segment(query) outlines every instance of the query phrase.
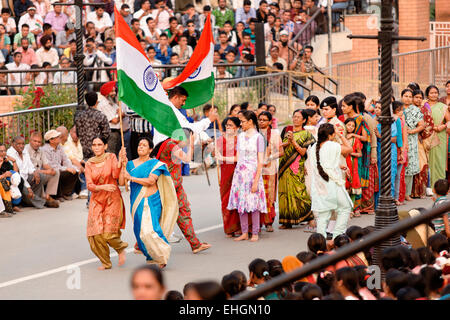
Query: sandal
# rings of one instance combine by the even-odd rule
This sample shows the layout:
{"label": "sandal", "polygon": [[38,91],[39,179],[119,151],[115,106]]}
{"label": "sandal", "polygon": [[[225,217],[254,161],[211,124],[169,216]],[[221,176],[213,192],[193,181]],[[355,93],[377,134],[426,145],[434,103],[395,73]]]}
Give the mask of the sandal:
{"label": "sandal", "polygon": [[274,232],[274,230],[272,226],[270,225],[268,226],[266,226],[266,232]]}
{"label": "sandal", "polygon": [[196,249],[193,250],[194,255],[195,254],[208,249],[212,246],[211,245],[207,243],[202,243],[200,247]]}
{"label": "sandal", "polygon": [[288,224],[281,224],[283,225],[279,226],[279,229],[283,229],[281,230],[286,229],[291,229],[292,227],[292,225]]}

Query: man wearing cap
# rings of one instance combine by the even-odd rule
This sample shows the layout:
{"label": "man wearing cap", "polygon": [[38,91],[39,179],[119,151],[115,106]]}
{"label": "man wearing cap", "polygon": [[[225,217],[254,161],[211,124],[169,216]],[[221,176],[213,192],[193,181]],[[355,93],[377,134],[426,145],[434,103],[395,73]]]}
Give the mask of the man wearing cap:
{"label": "man wearing cap", "polygon": [[42,144],[42,136],[40,132],[34,131],[30,136],[30,142],[25,147],[26,152],[28,152],[31,161],[34,167],[36,172],[40,174],[40,179],[45,187],[45,193],[43,197],[46,201],[46,206],[55,208],[59,208],[59,202],[53,198],[57,195],[58,186],[59,178],[59,171],[55,170],[49,165],[45,155],[41,148]]}
{"label": "man wearing cap", "polygon": [[[120,122],[119,115],[119,107],[117,103],[116,81],[111,81],[102,85],[100,89],[101,97],[100,95],[97,109],[106,115],[110,128],[111,132],[109,136],[108,143],[108,147],[107,151],[113,153],[117,156],[120,150],[121,146]],[[124,128],[124,131],[129,130],[129,125],[128,128]],[[126,116],[122,111],[122,117]]]}
{"label": "man wearing cap", "polygon": [[59,178],[57,194],[58,200],[62,201],[67,200],[71,200],[75,185],[78,179],[78,170],[67,157],[60,143],[61,141],[61,133],[53,129],[46,132],[44,136],[46,144],[41,148],[51,168],[59,172]]}
{"label": "man wearing cap", "polygon": [[27,13],[22,16],[21,17],[18,25],[19,29],[21,28],[23,24],[27,24],[30,28],[30,32],[36,36],[37,37],[42,31],[43,22],[43,18],[39,15],[36,12],[36,8],[33,4],[27,9]]}
{"label": "man wearing cap", "polygon": [[285,61],[289,61],[289,50],[288,48],[289,34],[286,30],[282,30],[280,33],[280,40],[276,45],[279,49],[279,56],[285,60]]}
{"label": "man wearing cap", "polygon": [[69,20],[68,16],[64,13],[62,11],[62,6],[60,5],[55,5],[53,6],[54,10],[49,12],[46,16],[44,22],[52,25],[52,29],[57,33],[64,31],[66,25]]}

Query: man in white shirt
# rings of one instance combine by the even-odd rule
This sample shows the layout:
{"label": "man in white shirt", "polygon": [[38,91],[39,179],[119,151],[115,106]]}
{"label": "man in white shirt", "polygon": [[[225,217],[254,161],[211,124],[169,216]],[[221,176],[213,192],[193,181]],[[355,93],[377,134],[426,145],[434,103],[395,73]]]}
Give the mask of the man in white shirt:
{"label": "man in white shirt", "polygon": [[99,6],[94,9],[96,10],[89,13],[88,13],[87,17],[87,21],[89,22],[93,22],[95,26],[96,31],[101,34],[102,33],[104,33],[105,29],[109,27],[112,27],[112,21],[108,13],[104,11],[104,7],[103,6]]}
{"label": "man in white shirt", "polygon": [[53,68],[54,67],[57,66],[59,62],[59,56],[57,51],[52,45],[52,36],[48,35],[44,35],[40,40],[41,46],[36,52],[36,56],[39,67],[40,66],[41,68],[44,62],[49,62]]}
{"label": "man in white shirt", "polygon": [[140,9],[133,14],[133,18],[138,19],[140,23],[140,27],[144,32],[146,36],[148,34],[144,31],[148,30],[147,29],[147,24],[146,22],[147,18],[152,17],[152,13],[150,1],[149,0],[145,0],[141,2],[141,9]]}
{"label": "man in white shirt", "polygon": [[[84,55],[85,53],[85,58],[83,62],[85,67],[100,67],[112,65],[113,62],[111,58],[107,57],[104,53],[96,49],[96,45],[94,40],[91,37],[86,40],[85,50]],[[104,69],[99,71],[87,71],[86,76],[88,81],[101,82],[105,82],[109,81],[108,75]]]}
{"label": "man in white shirt", "polygon": [[[25,64],[21,63],[22,59],[22,53],[18,52],[15,52],[13,56],[13,62],[6,64],[7,69],[10,70],[27,70],[31,67]],[[8,81],[9,85],[23,85],[26,83],[25,78],[26,74],[27,73],[24,72],[20,73],[9,73],[8,76]]]}
{"label": "man in white shirt", "polygon": [[117,10],[121,10],[122,9],[122,5],[124,4],[128,5],[128,8],[131,14],[135,13],[134,12],[134,0],[115,0],[114,2],[117,9]]}
{"label": "man in white shirt", "polygon": [[[53,81],[54,86],[55,85],[65,85],[69,84],[73,85],[77,82],[76,76],[76,72],[74,71],[60,71],[55,73]],[[63,56],[60,61],[60,67],[63,69],[70,68],[70,61],[67,57]]]}
{"label": "man in white shirt", "polygon": [[7,151],[7,155],[15,159],[19,169],[19,173],[23,181],[23,187],[21,191],[22,195],[22,200],[25,204],[33,206],[41,210],[45,205],[45,201],[42,197],[44,194],[44,186],[45,182],[44,176],[36,171],[28,153],[24,150],[25,146],[25,139],[19,136],[13,139],[12,146]]}
{"label": "man in white shirt", "polygon": [[235,23],[242,22],[244,23],[246,28],[249,26],[250,19],[252,18],[256,18],[256,11],[255,9],[251,7],[251,2],[250,0],[246,0],[243,2],[243,6],[236,8],[236,16]]}
{"label": "man in white shirt", "polygon": [[287,71],[287,64],[286,60],[280,57],[279,56],[279,47],[277,46],[273,46],[270,50],[270,54],[266,61],[267,66],[272,67],[274,63],[280,63],[283,67],[283,71]]}
{"label": "man in white shirt", "polygon": [[19,21],[19,22],[18,26],[20,30],[23,24],[28,24],[30,28],[30,32],[34,34],[37,37],[42,31],[43,22],[43,18],[39,15],[36,12],[36,7],[33,5],[29,7],[28,6],[27,13],[22,16]]}
{"label": "man in white shirt", "polygon": [[1,11],[1,18],[0,23],[4,25],[9,36],[13,35],[17,32],[16,23],[14,19],[14,18],[11,17],[11,10],[8,8],[2,8]]}

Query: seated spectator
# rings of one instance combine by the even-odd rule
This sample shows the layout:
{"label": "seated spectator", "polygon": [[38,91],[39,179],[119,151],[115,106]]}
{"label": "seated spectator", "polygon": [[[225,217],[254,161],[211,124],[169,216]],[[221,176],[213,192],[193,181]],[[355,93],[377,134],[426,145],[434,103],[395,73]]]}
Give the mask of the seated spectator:
{"label": "seated spectator", "polygon": [[169,19],[174,16],[173,12],[169,7],[166,2],[166,0],[156,0],[155,3],[155,8],[157,8],[152,11],[152,15],[156,22],[156,28],[160,29],[162,31],[168,29],[170,24],[170,20]]}
{"label": "seated spectator", "polygon": [[131,22],[131,29],[135,35],[138,40],[145,40],[145,35],[144,31],[140,28],[140,23],[138,19],[134,19],[134,17]]}
{"label": "seated spectator", "polygon": [[25,150],[28,154],[33,165],[36,173],[40,174],[45,188],[45,192],[42,198],[46,199],[46,204],[48,207],[59,208],[59,202],[53,198],[57,195],[58,187],[59,176],[59,172],[50,166],[48,161],[42,149],[42,137],[41,132],[35,131],[30,134],[30,140],[29,144],[25,145]]}
{"label": "seated spectator", "polygon": [[33,4],[28,7],[27,11],[28,12],[20,17],[18,25],[19,29],[21,29],[22,25],[26,24],[30,27],[30,31],[33,35],[37,37],[42,31],[42,26],[44,22],[42,17],[40,15],[36,14],[36,8]]}
{"label": "seated spectator", "polygon": [[[133,16],[129,5],[125,3],[124,3],[117,9],[120,9],[120,11],[119,11],[122,17],[129,26],[131,26],[131,21],[133,18]],[[112,21],[114,22],[115,18],[113,13],[112,17]],[[120,1],[115,1],[116,6],[118,6],[119,2]]]}
{"label": "seated spectator", "polygon": [[[174,78],[178,76],[182,71],[182,68],[176,67],[178,68],[171,68],[166,71],[166,76],[169,77]],[[170,60],[170,64],[175,65],[176,65],[180,64],[179,55],[176,53],[172,53]]]}
{"label": "seated spectator", "polygon": [[268,21],[269,7],[267,1],[263,0],[261,0],[259,3],[259,7],[256,11],[256,18],[258,22],[266,23]]}
{"label": "seated spectator", "polygon": [[[304,46],[308,44],[310,44],[312,37],[314,36],[317,25],[315,21],[312,21],[308,28],[297,38],[296,43],[297,43],[299,47]],[[301,31],[307,22],[308,18],[305,11],[301,10],[299,14],[294,20],[296,22],[294,27],[293,36],[294,37]]]}
{"label": "seated spectator", "polygon": [[236,25],[236,32],[235,30],[237,37],[237,43],[236,47],[240,47],[243,42],[243,36],[245,32],[245,27],[243,22],[238,22]]}
{"label": "seated spectator", "polygon": [[156,24],[155,20],[151,17],[148,17],[146,20],[147,26],[146,24],[146,28],[144,31],[145,36],[145,40],[150,44],[155,44],[159,43],[159,37],[161,33],[161,31],[160,30],[156,28]]}
{"label": "seated spectator", "polygon": [[84,39],[84,43],[85,41],[85,39],[91,38],[95,39],[96,42],[102,42],[97,40],[101,40],[95,28],[95,24],[93,22],[89,21],[88,21],[85,26]]}
{"label": "seated spectator", "polygon": [[228,41],[231,46],[236,47],[237,45],[237,35],[235,31],[234,32],[233,27],[229,21],[226,21],[224,25],[223,32],[225,32],[228,38]]}
{"label": "seated spectator", "polygon": [[274,14],[277,17],[281,16],[280,15],[280,7],[278,3],[277,2],[273,2],[269,4],[269,12]]}
{"label": "seated spectator", "polygon": [[57,34],[60,32],[64,31],[66,26],[69,21],[69,20],[68,16],[64,13],[62,11],[62,6],[60,5],[53,5],[53,11],[50,11],[45,17],[44,23],[49,23],[52,27],[52,28]]}
{"label": "seated spectator", "polygon": [[176,17],[171,17],[169,20],[169,28],[165,29],[164,33],[165,32],[167,34],[168,38],[169,45],[173,48],[174,46],[178,44],[178,38],[179,34],[178,33],[179,31],[178,26],[178,22]]}
{"label": "seated spectator", "polygon": [[44,176],[36,170],[31,161],[30,156],[27,151],[24,150],[25,146],[25,139],[20,136],[13,138],[12,146],[7,151],[8,156],[16,160],[17,166],[19,170],[19,173],[22,179],[21,185],[22,203],[34,207],[41,210],[47,202],[42,198],[44,195],[44,186],[47,180]]}
{"label": "seated spectator", "polygon": [[42,17],[46,17],[46,15],[50,12],[51,8],[51,5],[49,0],[34,0],[33,3],[36,7],[36,12]]}
{"label": "seated spectator", "polygon": [[215,16],[211,14],[211,6],[207,5],[203,7],[203,12],[199,17],[200,22],[200,26],[199,30],[203,30],[205,23],[207,14],[210,13],[211,25],[214,31],[215,26],[215,22],[216,20]]}
{"label": "seated spectator", "polygon": [[[30,66],[30,72],[27,72],[25,78],[25,84],[29,86],[40,86],[44,85],[43,79],[44,80],[45,78],[43,74],[43,73],[35,71],[35,69],[39,69],[40,67],[36,64],[34,64]],[[27,91],[29,87],[25,87],[24,86],[23,91]]]}
{"label": "seated spectator", "polygon": [[16,52],[20,52],[22,55],[22,60],[21,62],[30,66],[38,63],[37,57],[35,51],[30,47],[29,46],[29,39],[27,38],[22,38],[21,41],[21,45],[16,51]]}
{"label": "seated spectator", "polygon": [[282,26],[283,30],[286,30],[288,34],[289,40],[291,39],[293,34],[294,28],[294,23],[291,18],[291,14],[290,11],[284,11],[281,17],[282,19]]}
{"label": "seated spectator", "polygon": [[215,65],[219,64],[222,61],[220,57],[220,53],[218,51],[214,51],[213,60],[213,72],[215,76],[217,74],[217,70]]}
{"label": "seated spectator", "polygon": [[256,27],[256,23],[258,23],[258,20],[254,18],[251,18],[249,23],[249,27],[245,29],[245,32],[251,35],[251,41],[253,45],[255,43],[256,35],[255,31]]}
{"label": "seated spectator", "polygon": [[[97,49],[95,42],[92,38],[86,40],[84,66],[89,67],[101,67],[108,66],[112,65],[112,59],[107,57],[104,53]],[[94,71],[90,71],[86,72],[86,77],[88,81],[101,82],[106,82],[110,80],[108,74],[105,70],[98,70]]]}
{"label": "seated spectator", "polygon": [[53,44],[56,39],[51,24],[47,23],[44,23],[43,28],[43,32],[40,34],[39,35],[36,40],[37,46],[38,48],[42,47],[40,41],[43,36],[50,36],[53,41]]}
{"label": "seated spectator", "polygon": [[162,63],[161,61],[155,58],[156,54],[156,51],[154,47],[153,46],[149,46],[147,49],[147,56],[149,59],[151,65],[161,65]]}
{"label": "seated spectator", "polygon": [[270,34],[269,41],[271,41],[272,45],[276,45],[280,40],[280,35],[281,31],[283,31],[281,18],[276,16],[274,25],[270,30]]}
{"label": "seated spectator", "polygon": [[267,66],[272,67],[273,67],[274,63],[279,63],[282,65],[282,69],[283,71],[287,71],[287,63],[284,59],[279,57],[279,49],[277,46],[273,46],[270,50],[270,54],[266,61]]}
{"label": "seated spectator", "polygon": [[11,10],[8,8],[2,8],[1,11],[1,18],[0,23],[4,25],[6,29],[6,31],[9,36],[13,36],[17,31],[16,23],[14,19],[14,18],[11,17]]}
{"label": "seated spectator", "polygon": [[64,50],[63,55],[69,59],[69,60],[74,61],[74,57],[76,53],[76,40],[70,40],[69,42],[69,46],[65,49]]}
{"label": "seated spectator", "polygon": [[193,48],[191,49],[195,49],[196,46],[200,36],[200,32],[196,29],[193,21],[188,21],[187,24],[187,28],[183,33],[184,37],[185,35],[187,39],[187,44]]}
{"label": "seated spectator", "polygon": [[21,28],[21,32],[15,34],[13,42],[13,50],[16,50],[20,45],[20,40],[23,38],[28,38],[30,43],[31,43],[33,49],[36,49],[37,47],[34,35],[29,32],[29,27],[27,24],[23,24]]}
{"label": "seated spectator", "polygon": [[11,185],[10,178],[14,172],[18,172],[19,170],[16,163],[16,160],[6,154],[6,148],[4,144],[0,144],[0,195],[2,199],[4,207],[4,211],[0,213],[0,218],[9,217],[15,214],[15,211],[21,211],[18,207],[13,205],[12,200],[11,191],[10,193]]}
{"label": "seated spectator", "polygon": [[15,15],[17,18],[18,19],[23,15],[27,13],[28,6],[29,7],[33,5],[33,3],[29,0],[15,0],[14,3],[14,7],[13,5]]}
{"label": "seated spectator", "polygon": [[223,31],[222,31],[220,32],[219,33],[219,43],[215,44],[214,50],[219,52],[222,60],[225,60],[226,56],[226,55],[229,51],[234,50],[234,47],[229,44],[228,38],[227,34]]}
{"label": "seated spectator", "polygon": [[58,127],[56,130],[61,133],[61,144],[63,145],[63,149],[66,155],[72,163],[77,169],[79,173],[80,179],[80,191],[78,195],[79,199],[84,199],[88,198],[88,191],[86,185],[86,181],[84,172],[84,168],[85,162],[83,159],[83,152],[81,144],[76,133],[76,128],[77,127],[73,126],[67,136],[67,129],[64,127]]}
{"label": "seated spectator", "polygon": [[[53,83],[55,85],[66,85],[68,84],[75,85],[77,81],[76,72],[74,71],[59,71],[54,74]],[[71,61],[66,57],[62,57],[60,61],[60,66],[63,70],[64,69],[70,68],[71,64]]]}
{"label": "seated spectator", "polygon": [[244,33],[243,37],[243,41],[242,45],[238,48],[239,54],[241,57],[242,55],[242,51],[245,49],[249,50],[252,55],[255,55],[255,45],[251,43],[251,35],[248,33]]}
{"label": "seated spectator", "polygon": [[[9,88],[8,85],[8,77],[7,73],[0,73],[0,96],[16,94],[13,88]],[[3,70],[7,70],[9,69],[5,66],[1,66],[3,67],[0,67],[0,71]]]}
{"label": "seated spectator", "polygon": [[245,27],[248,27],[251,18],[256,18],[256,10],[250,6],[252,5],[252,4],[250,0],[244,0],[243,5],[243,7],[239,8],[236,9],[236,23],[240,22],[244,22]]}
{"label": "seated spectator", "polygon": [[193,4],[187,4],[185,9],[185,13],[181,18],[182,25],[185,27],[187,27],[188,22],[191,21],[194,23],[196,29],[200,29],[200,22],[199,15],[195,10],[195,8]]}
{"label": "seated spectator", "polygon": [[45,36],[43,37],[42,37],[40,42],[42,47],[37,50],[36,53],[38,64],[40,66],[46,61],[50,63],[52,67],[54,67],[58,65],[59,60],[59,56],[57,51],[52,45],[52,40],[51,36]]}
{"label": "seated spectator", "polygon": [[[145,51],[146,51],[147,45],[147,43],[145,39],[141,39],[140,41],[139,39],[139,42],[141,46],[141,48]],[[100,50],[100,47],[99,48]]]}
{"label": "seated spectator", "polygon": [[172,54],[172,49],[168,44],[168,38],[167,34],[163,33],[160,36],[160,43],[155,47],[156,55],[156,59],[160,60],[163,64],[167,64],[170,62],[170,58]]}
{"label": "seated spectator", "polygon": [[109,58],[112,60],[112,64],[114,64],[116,60],[116,51],[114,47],[114,42],[112,38],[106,38],[104,43],[105,47],[104,54]]}
{"label": "seated spectator", "polygon": [[5,25],[4,25],[0,23],[0,50],[3,55],[5,59],[5,60],[9,62],[8,59],[9,56],[11,51],[11,41],[10,37],[7,33],[6,30]]}
{"label": "seated spectator", "polygon": [[[13,56],[13,62],[6,64],[7,69],[10,70],[26,70],[30,69],[30,66],[21,62],[22,60],[22,53],[18,52],[15,52]],[[8,76],[8,84],[10,85],[17,86],[21,86],[25,84],[25,78],[26,74],[27,73],[24,72],[20,73],[9,73]],[[16,93],[17,89],[17,88],[13,88]]]}
{"label": "seated spectator", "polygon": [[78,179],[78,175],[77,168],[73,165],[64,152],[60,142],[60,132],[53,130],[48,130],[44,136],[45,144],[42,148],[42,150],[49,164],[55,171],[59,171],[59,179],[57,195],[58,200],[62,202],[65,200],[72,200],[72,194],[76,183]]}
{"label": "seated spectator", "polygon": [[217,67],[216,79],[230,79],[234,77],[227,71],[226,70],[226,66],[224,65],[220,65],[220,64],[224,64],[224,62],[221,62]]}
{"label": "seated spectator", "polygon": [[[235,49],[228,51],[225,57],[228,64],[236,63],[236,51]],[[237,71],[238,66],[227,66],[226,69],[227,73],[228,72],[234,77]]]}
{"label": "seated spectator", "polygon": [[218,2],[218,6],[214,11],[213,9],[212,15],[214,15],[216,19],[216,24],[219,28],[220,31],[222,31],[225,21],[230,21],[234,26],[234,21],[235,21],[234,17],[234,13],[232,9],[227,8],[226,0],[219,0]]}
{"label": "seated spectator", "polygon": [[178,54],[179,58],[179,62],[180,64],[184,64],[188,62],[191,57],[193,53],[193,49],[187,43],[187,37],[183,35],[179,38],[178,44],[172,48],[172,52]]}
{"label": "seated spectator", "polygon": [[[256,71],[255,66],[239,66],[235,75],[235,78],[239,78],[248,77],[256,75]],[[254,55],[250,54],[245,54],[243,57],[242,62],[245,63],[253,63],[254,61]]]}
{"label": "seated spectator", "polygon": [[76,39],[75,30],[75,26],[70,22],[64,26],[64,30],[57,33],[55,44],[56,47],[60,56],[61,55],[65,52],[63,51],[70,46],[70,41]]}
{"label": "seated spectator", "polygon": [[140,24],[140,28],[144,30],[145,34],[146,33],[147,21],[148,18],[153,17],[150,2],[149,0],[146,0],[141,2],[141,8],[133,14],[133,18],[138,20]]}
{"label": "seated spectator", "polygon": [[87,21],[89,22],[93,22],[95,27],[96,32],[100,33],[98,34],[103,34],[107,28],[112,27],[112,21],[108,13],[106,12],[105,11],[104,6],[97,6],[96,8],[95,6],[95,11],[93,11],[87,14]]}

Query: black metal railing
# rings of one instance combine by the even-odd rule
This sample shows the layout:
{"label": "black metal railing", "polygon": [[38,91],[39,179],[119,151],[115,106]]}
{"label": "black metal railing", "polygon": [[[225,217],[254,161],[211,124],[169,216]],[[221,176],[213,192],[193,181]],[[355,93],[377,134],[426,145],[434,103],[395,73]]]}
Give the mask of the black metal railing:
{"label": "black metal railing", "polygon": [[320,271],[327,267],[335,264],[340,261],[372,247],[403,232],[422,224],[427,224],[433,219],[445,213],[450,211],[450,202],[448,202],[437,206],[418,216],[411,218],[405,219],[387,228],[378,230],[360,239],[336,250],[333,254],[321,256],[306,264],[302,267],[291,272],[280,275],[266,282],[254,290],[244,292],[232,297],[232,300],[251,300],[263,296],[280,288],[287,284],[305,277],[312,274]]}

